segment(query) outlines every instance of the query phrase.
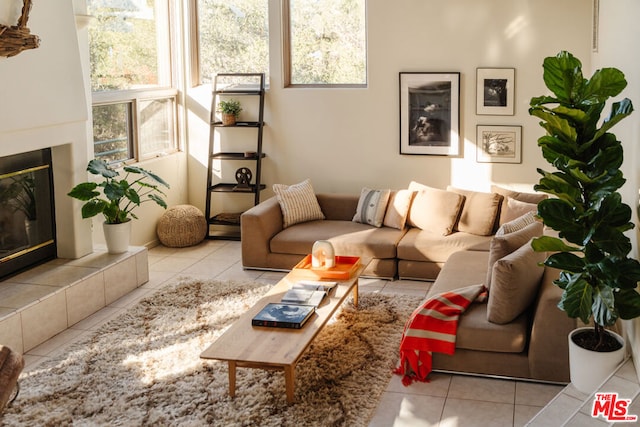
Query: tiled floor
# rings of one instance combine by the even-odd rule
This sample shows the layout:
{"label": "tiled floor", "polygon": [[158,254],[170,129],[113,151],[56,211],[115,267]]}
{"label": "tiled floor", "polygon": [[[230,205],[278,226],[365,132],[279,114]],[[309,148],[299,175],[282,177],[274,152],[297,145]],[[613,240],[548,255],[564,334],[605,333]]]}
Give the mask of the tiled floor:
{"label": "tiled floor", "polygon": [[[439,426],[443,427],[522,426],[529,420],[561,390],[561,386],[506,380],[446,374],[433,374],[433,381],[404,387],[397,376],[392,379],[370,424],[371,427],[384,426]],[[51,339],[29,351],[25,356],[28,370],[47,358],[65,350],[66,346],[85,334],[89,334],[102,324],[120,314],[143,297],[148,295],[180,275],[198,276],[221,279],[249,279],[275,284],[285,273],[243,270],[240,261],[240,242],[206,241],[198,246],[180,249],[157,247],[148,251],[150,281]],[[394,282],[372,279],[360,279],[361,292],[401,293],[425,296],[431,283],[425,282],[399,280]]]}

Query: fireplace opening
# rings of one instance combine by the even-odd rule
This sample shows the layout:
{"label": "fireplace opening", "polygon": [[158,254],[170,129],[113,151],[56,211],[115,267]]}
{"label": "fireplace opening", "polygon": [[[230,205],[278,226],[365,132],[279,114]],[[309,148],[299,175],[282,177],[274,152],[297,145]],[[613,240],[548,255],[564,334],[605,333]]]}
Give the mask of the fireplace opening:
{"label": "fireplace opening", "polygon": [[49,148],[0,158],[0,281],[43,262],[56,258],[56,253],[53,187],[53,178],[51,149]]}

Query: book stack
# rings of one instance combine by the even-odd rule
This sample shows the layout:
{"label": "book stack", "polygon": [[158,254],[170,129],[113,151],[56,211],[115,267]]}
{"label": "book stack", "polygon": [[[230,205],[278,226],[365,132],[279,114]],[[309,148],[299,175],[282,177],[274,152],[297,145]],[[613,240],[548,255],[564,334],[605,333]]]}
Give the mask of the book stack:
{"label": "book stack", "polygon": [[281,328],[300,329],[311,317],[319,305],[323,302],[326,297],[337,284],[337,282],[309,281],[297,281],[284,295],[279,303],[268,303],[252,320],[252,325],[257,326],[276,327]]}

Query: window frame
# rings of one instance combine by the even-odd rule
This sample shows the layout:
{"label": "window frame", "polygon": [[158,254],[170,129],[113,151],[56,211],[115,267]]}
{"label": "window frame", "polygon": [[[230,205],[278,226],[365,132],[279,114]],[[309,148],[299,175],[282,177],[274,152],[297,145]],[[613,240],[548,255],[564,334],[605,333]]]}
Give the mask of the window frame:
{"label": "window frame", "polygon": [[302,84],[291,82],[292,73],[291,46],[291,27],[290,0],[282,0],[282,8],[281,12],[282,16],[282,52],[283,82],[285,88],[368,88],[368,36],[367,38],[368,30],[367,7],[365,0],[365,83],[324,83]]}
{"label": "window frame", "polygon": [[[130,112],[128,116],[130,123],[128,146],[130,151],[126,160],[111,162],[116,163],[131,164],[182,151],[181,132],[181,122],[179,113],[180,103],[178,84],[179,68],[182,60],[176,57],[176,45],[180,44],[178,24],[181,20],[182,12],[176,6],[173,0],[169,0],[164,7],[157,10],[158,18],[165,21],[161,30],[168,45],[167,52],[158,50],[158,80],[167,82],[168,86],[161,84],[157,86],[131,89],[91,91],[91,107],[104,106],[119,104],[128,104]],[[173,147],[166,151],[141,154],[140,144],[139,105],[141,101],[171,100],[173,104],[172,112],[172,119]],[[93,141],[93,118],[92,120],[92,146],[95,155],[95,141]]]}
{"label": "window frame", "polygon": [[[129,159],[122,161],[122,163],[129,164],[154,158],[180,151],[179,134],[178,129],[179,125],[178,120],[178,90],[174,88],[165,88],[161,89],[138,89],[114,91],[93,92],[92,107],[113,105],[118,104],[130,104],[130,139],[129,146],[133,147]],[[173,138],[175,142],[175,146],[165,152],[156,152],[145,154],[140,154],[140,125],[139,120],[140,108],[139,104],[143,101],[152,101],[154,100],[171,100],[173,103],[172,116],[173,114]]]}

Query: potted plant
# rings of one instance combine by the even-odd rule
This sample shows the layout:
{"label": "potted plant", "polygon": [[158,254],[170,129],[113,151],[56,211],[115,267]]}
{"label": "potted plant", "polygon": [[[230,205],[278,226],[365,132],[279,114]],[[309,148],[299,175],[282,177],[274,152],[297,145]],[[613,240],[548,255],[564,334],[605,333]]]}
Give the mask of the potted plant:
{"label": "potted plant", "polygon": [[231,98],[230,100],[221,100],[219,103],[219,110],[222,114],[222,123],[226,126],[230,126],[235,124],[239,114],[242,110],[240,102]]}
{"label": "potted plant", "polygon": [[[551,172],[537,169],[542,176],[534,189],[555,196],[538,203],[538,215],[547,226],[558,232],[558,237],[546,236],[535,239],[532,244],[535,251],[551,252],[543,264],[561,270],[560,276],[555,282],[563,291],[558,307],[572,317],[594,326],[573,331],[569,337],[571,381],[581,391],[589,393],[607,377],[624,356],[624,341],[606,328],[615,324],[618,319],[630,319],[640,316],[640,295],[636,289],[640,278],[640,262],[628,256],[631,249],[630,239],[623,234],[635,226],[631,221],[632,210],[622,199],[618,191],[626,181],[620,168],[623,162],[623,149],[621,143],[609,130],[634,110],[629,98],[612,104],[610,114],[600,123],[601,114],[608,99],[619,94],[627,85],[623,72],[614,68],[604,68],[595,72],[590,80],[583,77],[581,62],[570,53],[563,51],[556,56],[546,58],[543,63],[545,84],[555,96],[533,97],[530,103],[530,114],[542,119],[541,125],[547,133],[538,139],[544,158],[558,170]],[[581,370],[575,364],[577,356],[574,352],[574,343],[593,352],[597,359]],[[610,363],[599,360],[617,348],[618,353]]]}
{"label": "potted plant", "polygon": [[130,226],[132,218],[139,218],[132,212],[135,208],[146,202],[152,201],[166,209],[167,205],[162,196],[166,194],[159,187],[163,186],[169,188],[168,184],[161,178],[155,174],[137,166],[124,166],[125,176],[121,178],[120,173],[104,160],[93,159],[88,163],[87,171],[102,178],[102,182],[85,182],[77,185],[67,194],[72,197],[86,202],[82,207],[82,217],[87,219],[102,213],[105,219],[104,226],[105,238],[109,253],[118,253],[125,252],[129,247]]}

